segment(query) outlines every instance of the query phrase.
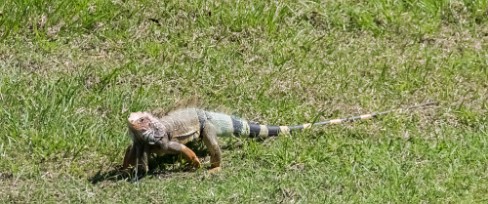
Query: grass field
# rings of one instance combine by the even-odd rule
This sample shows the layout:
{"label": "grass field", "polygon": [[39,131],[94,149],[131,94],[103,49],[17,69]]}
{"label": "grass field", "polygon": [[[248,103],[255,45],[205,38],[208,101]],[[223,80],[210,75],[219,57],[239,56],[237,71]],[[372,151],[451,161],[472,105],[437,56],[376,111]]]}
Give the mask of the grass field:
{"label": "grass field", "polygon": [[[207,203],[322,203],[326,202],[409,203],[483,203],[488,201],[488,140],[487,130],[488,50],[488,0],[458,0],[294,1],[136,1],[70,0],[47,1],[7,0],[0,3],[0,167],[0,202],[65,202],[110,203],[116,202]],[[209,175],[204,168],[193,172],[184,171],[178,158],[158,158],[151,174],[134,183],[112,174],[122,161],[124,148],[130,143],[126,128],[126,118],[131,111],[166,109],[191,98],[200,98],[204,106],[265,124],[298,124],[316,119],[328,119],[402,107],[435,100],[441,104],[436,108],[390,115],[374,120],[316,128],[285,137],[261,141],[246,139],[224,139],[223,171],[216,175]]]}

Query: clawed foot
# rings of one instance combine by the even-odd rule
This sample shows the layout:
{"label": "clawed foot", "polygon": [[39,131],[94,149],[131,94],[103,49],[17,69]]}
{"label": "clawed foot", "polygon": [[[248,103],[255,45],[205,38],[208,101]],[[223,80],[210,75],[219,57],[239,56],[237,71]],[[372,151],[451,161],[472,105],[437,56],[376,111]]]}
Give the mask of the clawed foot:
{"label": "clawed foot", "polygon": [[189,162],[185,164],[183,169],[186,171],[193,171],[199,169],[201,167],[201,163],[197,160],[198,161],[194,161],[190,163]]}
{"label": "clawed foot", "polygon": [[201,164],[199,160],[197,159],[193,161],[191,165],[195,168],[197,168],[197,169],[201,167]]}

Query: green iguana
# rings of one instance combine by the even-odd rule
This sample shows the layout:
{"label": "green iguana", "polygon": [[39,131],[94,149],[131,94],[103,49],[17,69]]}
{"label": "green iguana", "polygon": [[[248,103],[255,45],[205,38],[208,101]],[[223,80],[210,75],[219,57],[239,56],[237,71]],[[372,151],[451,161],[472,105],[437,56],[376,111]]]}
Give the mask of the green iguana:
{"label": "green iguana", "polygon": [[146,173],[148,170],[148,154],[155,153],[159,155],[166,154],[182,154],[195,167],[200,167],[200,162],[198,158],[192,150],[188,148],[185,144],[198,139],[202,139],[210,154],[211,167],[209,171],[214,172],[219,171],[221,167],[221,150],[217,141],[217,136],[232,135],[264,138],[274,136],[281,134],[289,134],[295,130],[299,130],[308,128],[312,126],[333,124],[373,118],[382,115],[399,110],[410,110],[410,109],[434,105],[437,103],[427,103],[406,108],[367,114],[356,116],[313,123],[309,123],[293,126],[277,126],[253,124],[243,119],[237,117],[215,112],[211,112],[195,108],[187,108],[174,111],[160,118],[156,117],[150,113],[146,112],[132,112],[128,118],[128,126],[130,135],[133,143],[127,147],[122,169],[126,169],[130,166],[137,166],[136,170],[141,167]]}

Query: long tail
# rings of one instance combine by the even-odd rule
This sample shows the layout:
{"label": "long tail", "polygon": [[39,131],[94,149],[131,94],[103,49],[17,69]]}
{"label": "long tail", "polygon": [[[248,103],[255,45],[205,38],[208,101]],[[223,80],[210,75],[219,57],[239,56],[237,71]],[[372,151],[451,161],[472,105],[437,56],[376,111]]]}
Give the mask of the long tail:
{"label": "long tail", "polygon": [[280,134],[291,134],[292,131],[310,128],[312,126],[328,125],[333,124],[337,124],[347,122],[351,122],[368,119],[375,118],[379,116],[395,112],[411,110],[420,108],[424,108],[430,106],[435,106],[439,104],[436,102],[430,102],[422,104],[408,107],[404,108],[390,110],[382,112],[376,112],[362,115],[343,118],[335,119],[328,120],[319,122],[302,124],[303,125],[285,126],[262,125],[256,124],[249,124],[249,136],[252,137],[263,137],[263,138],[267,137],[276,136]]}

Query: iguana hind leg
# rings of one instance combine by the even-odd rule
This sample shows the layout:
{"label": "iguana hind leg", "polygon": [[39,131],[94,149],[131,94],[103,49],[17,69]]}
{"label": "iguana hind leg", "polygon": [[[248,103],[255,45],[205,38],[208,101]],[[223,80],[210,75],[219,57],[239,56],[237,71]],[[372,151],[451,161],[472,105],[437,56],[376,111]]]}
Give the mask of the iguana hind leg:
{"label": "iguana hind leg", "polygon": [[215,126],[209,122],[206,122],[203,131],[202,135],[204,144],[205,144],[210,154],[211,167],[210,168],[210,173],[212,173],[220,171],[221,167],[221,151],[217,138],[217,134]]}

